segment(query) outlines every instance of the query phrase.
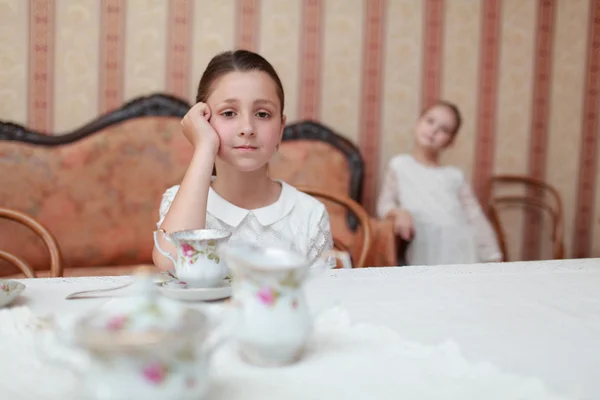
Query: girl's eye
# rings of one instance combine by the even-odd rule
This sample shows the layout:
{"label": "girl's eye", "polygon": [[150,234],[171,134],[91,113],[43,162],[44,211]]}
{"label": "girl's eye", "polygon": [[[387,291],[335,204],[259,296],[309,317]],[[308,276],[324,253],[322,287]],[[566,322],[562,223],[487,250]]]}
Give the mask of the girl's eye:
{"label": "girl's eye", "polygon": [[263,119],[261,118],[266,118],[270,117],[270,114],[266,112],[262,111],[261,111],[256,114],[259,118]]}
{"label": "girl's eye", "polygon": [[235,115],[233,111],[225,111],[221,113],[223,114],[222,115],[226,117],[233,117]]}

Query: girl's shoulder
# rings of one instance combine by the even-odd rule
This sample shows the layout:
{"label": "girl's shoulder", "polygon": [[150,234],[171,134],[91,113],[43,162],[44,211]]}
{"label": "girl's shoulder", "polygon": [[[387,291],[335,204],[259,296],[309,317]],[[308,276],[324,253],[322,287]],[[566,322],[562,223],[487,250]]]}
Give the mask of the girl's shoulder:
{"label": "girl's shoulder", "polygon": [[290,198],[293,199],[294,207],[298,214],[300,214],[308,216],[317,213],[319,214],[325,211],[325,207],[323,203],[316,198],[310,195],[299,190],[295,187],[281,180],[281,184],[287,186],[286,189],[290,194]]}

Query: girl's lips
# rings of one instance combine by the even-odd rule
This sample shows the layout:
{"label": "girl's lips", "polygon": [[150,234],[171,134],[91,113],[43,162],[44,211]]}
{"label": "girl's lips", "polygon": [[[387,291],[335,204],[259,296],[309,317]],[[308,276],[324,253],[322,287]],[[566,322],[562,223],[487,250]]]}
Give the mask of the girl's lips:
{"label": "girl's lips", "polygon": [[252,151],[257,149],[256,147],[250,146],[239,146],[235,147],[235,149],[243,151]]}

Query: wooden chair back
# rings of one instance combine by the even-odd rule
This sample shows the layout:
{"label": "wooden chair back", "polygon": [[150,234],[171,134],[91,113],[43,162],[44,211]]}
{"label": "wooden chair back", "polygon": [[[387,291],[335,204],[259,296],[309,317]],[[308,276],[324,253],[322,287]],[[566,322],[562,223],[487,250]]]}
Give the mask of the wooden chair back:
{"label": "wooden chair back", "polygon": [[[528,211],[535,211],[537,216],[544,212],[550,217],[551,227],[552,255],[554,259],[564,259],[564,247],[563,232],[564,228],[562,200],[558,191],[551,185],[543,181],[530,177],[514,175],[499,175],[491,177],[489,191],[490,195],[489,206],[489,214],[491,222],[497,234],[500,246],[503,253],[503,261],[508,261],[508,252],[506,234],[506,229],[502,226],[499,215],[502,208],[523,207]],[[526,189],[525,194],[513,195],[496,194],[499,185],[505,186],[509,185],[520,186]]]}
{"label": "wooden chair back", "polygon": [[[61,253],[60,249],[56,240],[49,230],[39,222],[30,216],[23,212],[11,209],[0,207],[0,217],[17,222],[26,226],[41,238],[48,250],[50,255],[50,268],[52,277],[63,277],[63,269]],[[0,259],[3,259],[16,266],[28,278],[35,278],[36,275],[33,269],[22,260],[10,253],[0,250]]]}
{"label": "wooden chair back", "polygon": [[[372,235],[372,229],[369,215],[361,205],[347,196],[329,192],[323,189],[305,186],[295,186],[298,190],[317,198],[323,199],[345,207],[357,218],[358,224],[362,229],[362,241],[356,245],[360,247],[357,259],[353,261],[353,267],[358,268],[364,267],[371,247]],[[333,239],[334,243],[334,248],[354,254],[352,250],[334,235]]]}

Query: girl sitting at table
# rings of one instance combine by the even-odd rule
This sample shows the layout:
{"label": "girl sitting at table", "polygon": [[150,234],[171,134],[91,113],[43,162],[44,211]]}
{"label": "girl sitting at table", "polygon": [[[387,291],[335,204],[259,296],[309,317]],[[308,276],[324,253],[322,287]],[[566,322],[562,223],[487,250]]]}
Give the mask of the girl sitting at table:
{"label": "girl sitting at table", "polygon": [[387,218],[393,220],[396,234],[406,241],[410,241],[406,254],[407,263],[413,265],[460,264],[480,262],[492,262],[501,261],[502,257],[495,233],[480,206],[461,170],[455,167],[441,165],[440,158],[443,152],[454,142],[461,124],[461,114],[454,104],[444,101],[437,101],[419,116],[414,129],[414,147],[412,153],[397,155],[390,160],[385,174],[384,181],[377,205],[377,213],[380,218]]}
{"label": "girl sitting at table", "polygon": [[[166,190],[162,197],[158,227],[168,232],[191,229],[220,229],[232,232],[230,240],[240,239],[266,245],[273,245],[296,251],[306,257],[312,265],[324,252],[332,249],[333,245],[328,213],[322,203],[282,181],[269,179],[268,162],[279,147],[285,125],[283,85],[272,65],[260,55],[246,50],[222,52],[210,61],[200,80],[195,104],[181,121],[183,133],[194,147],[193,157],[181,183]],[[175,266],[154,247],[153,260],[158,269],[169,270]],[[160,244],[167,251],[174,252],[173,246],[162,236]],[[218,173],[212,177],[213,165]]]}

